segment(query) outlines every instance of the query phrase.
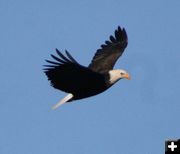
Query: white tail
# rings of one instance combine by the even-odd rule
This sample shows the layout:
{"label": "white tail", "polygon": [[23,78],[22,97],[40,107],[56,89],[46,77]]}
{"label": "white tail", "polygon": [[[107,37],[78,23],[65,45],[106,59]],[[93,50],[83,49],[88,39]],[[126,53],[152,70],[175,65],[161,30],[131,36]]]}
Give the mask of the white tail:
{"label": "white tail", "polygon": [[58,108],[58,107],[62,105],[68,101],[73,98],[73,94],[70,93],[66,96],[60,101],[52,107],[53,110]]}

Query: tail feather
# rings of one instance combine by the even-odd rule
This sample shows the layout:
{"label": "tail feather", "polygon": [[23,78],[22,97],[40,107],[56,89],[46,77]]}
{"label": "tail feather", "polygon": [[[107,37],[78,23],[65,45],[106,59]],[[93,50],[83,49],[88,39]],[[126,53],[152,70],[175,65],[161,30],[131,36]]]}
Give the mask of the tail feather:
{"label": "tail feather", "polygon": [[66,96],[51,108],[54,110],[56,109],[68,101],[73,98],[73,94],[70,93]]}

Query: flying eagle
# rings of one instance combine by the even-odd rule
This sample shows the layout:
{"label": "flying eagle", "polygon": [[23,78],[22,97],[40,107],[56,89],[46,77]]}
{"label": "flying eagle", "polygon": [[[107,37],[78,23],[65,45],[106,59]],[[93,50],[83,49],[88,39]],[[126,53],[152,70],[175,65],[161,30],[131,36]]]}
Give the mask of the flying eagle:
{"label": "flying eagle", "polygon": [[119,26],[115,32],[115,36],[110,35],[109,40],[105,41],[105,44],[101,45],[101,48],[97,50],[91,62],[88,67],[86,67],[78,63],[70,54],[66,49],[65,51],[66,55],[64,55],[56,48],[56,52],[58,56],[50,55],[55,61],[45,60],[51,65],[45,65],[44,71],[50,81],[52,86],[55,88],[68,93],[66,97],[65,97],[52,108],[55,109],[64,103],[93,96],[103,92],[109,88],[113,85],[119,80],[125,78],[130,80],[130,75],[126,71],[121,69],[117,69],[113,70],[115,64],[118,59],[122,54],[128,43],[128,38],[125,29]]}

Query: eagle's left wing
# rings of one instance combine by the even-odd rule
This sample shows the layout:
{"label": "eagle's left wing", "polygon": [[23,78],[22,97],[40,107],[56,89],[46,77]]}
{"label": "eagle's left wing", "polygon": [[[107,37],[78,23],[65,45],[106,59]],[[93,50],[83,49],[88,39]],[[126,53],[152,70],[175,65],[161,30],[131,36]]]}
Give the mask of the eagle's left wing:
{"label": "eagle's left wing", "polygon": [[107,72],[113,68],[117,60],[122,54],[128,43],[128,38],[126,32],[124,28],[122,30],[119,26],[117,30],[115,30],[115,36],[114,38],[111,34],[109,41],[105,41],[105,44],[101,45],[101,49],[98,49],[93,58],[89,66],[90,69],[96,72],[102,73]]}

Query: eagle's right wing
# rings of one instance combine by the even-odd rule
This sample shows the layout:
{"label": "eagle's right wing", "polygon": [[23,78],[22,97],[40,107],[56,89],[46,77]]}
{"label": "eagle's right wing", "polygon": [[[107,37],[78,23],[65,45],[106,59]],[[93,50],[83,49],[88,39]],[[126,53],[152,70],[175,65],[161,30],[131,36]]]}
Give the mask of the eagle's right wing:
{"label": "eagle's right wing", "polygon": [[57,48],[56,51],[59,57],[52,55],[51,56],[55,61],[46,60],[47,62],[51,64],[52,65],[43,65],[47,68],[44,68],[44,71],[50,81],[52,86],[55,88],[63,91],[69,93],[77,91],[80,86],[81,88],[81,85],[85,85],[88,81],[90,75],[91,76],[93,72],[88,68],[79,64],[66,50],[66,53],[67,57],[62,54]]}

